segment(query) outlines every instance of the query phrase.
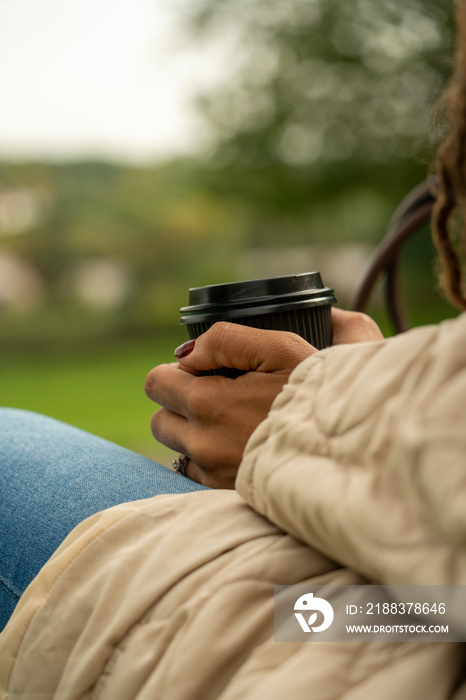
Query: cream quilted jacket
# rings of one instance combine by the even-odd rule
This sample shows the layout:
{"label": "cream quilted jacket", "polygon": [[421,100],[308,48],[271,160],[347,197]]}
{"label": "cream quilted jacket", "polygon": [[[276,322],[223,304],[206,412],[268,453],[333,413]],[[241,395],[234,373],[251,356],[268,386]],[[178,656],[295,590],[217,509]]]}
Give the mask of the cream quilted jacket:
{"label": "cream quilted jacket", "polygon": [[436,327],[426,327],[379,343],[335,347],[314,355],[297,367],[268,416],[251,437],[237,479],[237,491],[203,491],[124,504],[93,516],[74,530],[26,591],[0,640],[0,697],[18,700],[88,700],[288,700],[433,700],[466,698],[464,645],[453,643],[277,643],[273,637],[273,584],[309,583],[466,584],[466,315]]}

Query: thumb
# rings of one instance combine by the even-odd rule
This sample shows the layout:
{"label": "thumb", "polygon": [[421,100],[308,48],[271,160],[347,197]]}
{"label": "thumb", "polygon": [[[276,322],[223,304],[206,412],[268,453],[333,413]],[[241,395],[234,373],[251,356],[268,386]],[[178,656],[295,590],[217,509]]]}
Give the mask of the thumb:
{"label": "thumb", "polygon": [[247,371],[278,372],[282,370],[288,372],[316,350],[301,337],[293,333],[259,329],[234,323],[218,322],[195,340],[189,341],[175,350],[175,356],[179,363],[187,369],[202,371],[224,367]]}
{"label": "thumb", "polygon": [[348,344],[382,340],[383,336],[377,324],[368,315],[359,312],[347,311],[333,307],[332,312],[333,340],[333,345]]}

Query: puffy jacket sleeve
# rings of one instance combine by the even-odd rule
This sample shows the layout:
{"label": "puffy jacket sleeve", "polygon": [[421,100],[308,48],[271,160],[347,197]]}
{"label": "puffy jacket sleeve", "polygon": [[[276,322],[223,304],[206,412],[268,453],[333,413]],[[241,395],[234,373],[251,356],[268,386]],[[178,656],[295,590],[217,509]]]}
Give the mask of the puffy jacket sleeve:
{"label": "puffy jacket sleeve", "polygon": [[273,405],[270,414],[250,438],[237,478],[237,489],[247,502],[279,527],[343,565],[351,567],[371,579],[385,584],[466,584],[466,315],[434,327],[424,327],[381,342],[334,347],[314,355],[298,366]]}

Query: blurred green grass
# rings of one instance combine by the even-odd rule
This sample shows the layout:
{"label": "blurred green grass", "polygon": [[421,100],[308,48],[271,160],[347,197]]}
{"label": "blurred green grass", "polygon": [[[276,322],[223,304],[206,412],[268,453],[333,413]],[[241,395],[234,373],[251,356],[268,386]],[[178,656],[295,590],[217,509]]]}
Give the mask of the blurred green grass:
{"label": "blurred green grass", "polygon": [[158,363],[174,361],[173,350],[180,341],[177,337],[167,337],[161,334],[158,338],[112,342],[96,346],[90,345],[84,348],[62,350],[41,348],[35,351],[24,349],[15,353],[12,349],[0,355],[0,401],[3,406],[26,409],[48,415],[114,442],[167,465],[171,463],[173,453],[155,441],[150,431],[150,418],[156,407],[145,395],[144,383],[147,372]]}
{"label": "blurred green grass", "polygon": [[[149,337],[119,339],[101,338],[97,341],[73,347],[68,337],[63,345],[58,342],[48,345],[27,343],[23,339],[15,350],[11,337],[0,352],[0,405],[29,410],[53,417],[116,443],[169,467],[175,454],[155,441],[150,431],[150,418],[157,406],[145,396],[144,383],[148,371],[157,364],[174,361],[173,349],[186,339],[184,329],[178,329],[168,333],[162,330]],[[424,293],[415,297],[414,325],[437,322],[443,318],[457,315],[456,311],[434,296]],[[380,307],[367,310],[378,321],[386,337],[394,332]]]}

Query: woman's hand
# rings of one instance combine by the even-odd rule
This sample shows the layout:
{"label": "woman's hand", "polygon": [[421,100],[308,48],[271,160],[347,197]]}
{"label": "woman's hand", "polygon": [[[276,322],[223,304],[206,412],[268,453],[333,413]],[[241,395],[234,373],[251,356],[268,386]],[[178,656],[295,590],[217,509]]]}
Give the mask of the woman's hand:
{"label": "woman's hand", "polygon": [[332,307],[333,345],[348,344],[363,342],[375,342],[384,338],[377,324],[368,315],[358,312],[348,311]]}
{"label": "woman's hand", "polygon": [[[160,365],[149,372],[146,381],[146,394],[162,406],[152,417],[152,432],[158,441],[189,457],[187,475],[195,481],[216,488],[234,488],[236,474],[247,441],[254,430],[266,416],[273,401],[287,381],[291,372],[298,364],[317,350],[296,334],[279,331],[261,330],[230,323],[217,323],[195,341],[188,341],[174,352],[179,363]],[[332,309],[334,344],[379,340],[382,336],[376,324],[368,317],[362,314]],[[197,376],[198,371],[230,366],[247,372],[235,379],[218,376]]]}
{"label": "woman's hand", "polygon": [[[248,438],[267,414],[273,401],[287,381],[292,370],[303,360],[317,350],[296,334],[279,331],[261,330],[240,325],[220,322],[216,324],[195,341],[189,341],[174,352],[179,363],[160,365],[149,372],[146,381],[146,394],[163,407],[153,414],[151,425],[153,434],[158,441],[190,458],[186,475],[198,482],[216,488],[234,488],[235,477]],[[234,379],[218,376],[196,376],[199,370],[215,369],[222,367],[233,367],[247,372]]]}

